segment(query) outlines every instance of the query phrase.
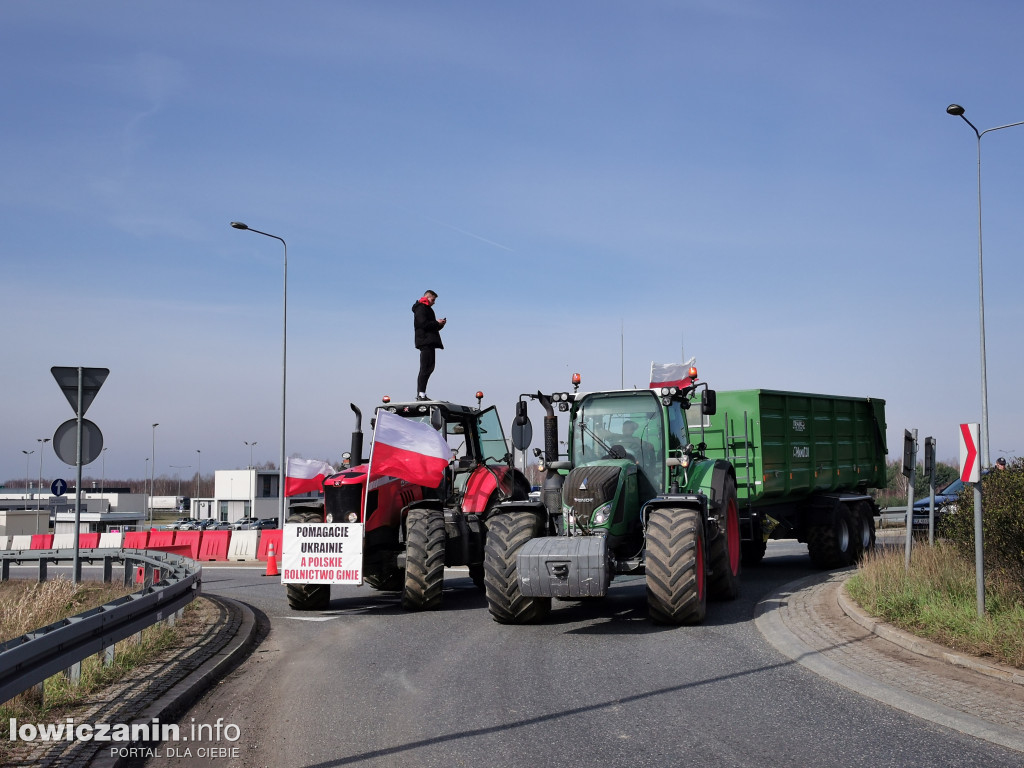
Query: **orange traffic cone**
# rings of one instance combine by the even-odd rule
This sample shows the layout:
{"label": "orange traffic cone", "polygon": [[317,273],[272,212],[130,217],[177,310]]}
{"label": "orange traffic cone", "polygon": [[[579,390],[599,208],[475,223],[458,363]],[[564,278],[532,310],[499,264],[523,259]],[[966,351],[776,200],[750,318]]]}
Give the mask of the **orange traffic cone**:
{"label": "orange traffic cone", "polygon": [[267,567],[265,576],[279,576],[279,572],[274,549],[274,543],[270,542],[268,546],[268,550]]}

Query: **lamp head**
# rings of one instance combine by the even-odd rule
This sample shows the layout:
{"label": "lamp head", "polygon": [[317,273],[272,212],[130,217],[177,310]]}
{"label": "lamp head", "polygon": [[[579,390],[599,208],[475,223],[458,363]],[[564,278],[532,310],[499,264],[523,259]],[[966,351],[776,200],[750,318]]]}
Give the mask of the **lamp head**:
{"label": "lamp head", "polygon": [[947,113],[953,116],[964,116],[965,110],[962,106],[955,104],[950,104],[946,109]]}
{"label": "lamp head", "polygon": [[248,226],[242,222],[234,221],[230,223],[231,227],[241,230],[247,230]]}

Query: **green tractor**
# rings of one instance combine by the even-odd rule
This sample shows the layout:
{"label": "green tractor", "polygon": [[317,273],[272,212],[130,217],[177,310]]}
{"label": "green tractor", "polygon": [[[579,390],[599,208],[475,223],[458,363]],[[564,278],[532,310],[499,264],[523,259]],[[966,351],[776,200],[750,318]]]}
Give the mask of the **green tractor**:
{"label": "green tractor", "polygon": [[[735,470],[728,460],[706,458],[703,434],[691,436],[685,411],[699,408],[701,425],[715,412],[716,392],[696,382],[696,370],[691,368],[690,377],[677,385],[641,390],[523,395],[519,400],[512,440],[517,450],[525,450],[532,434],[526,407],[529,400],[536,400],[545,408],[543,469],[545,477],[541,502],[506,502],[489,519],[484,561],[484,582],[489,612],[498,623],[517,624],[539,622],[550,613],[552,598],[579,599],[605,596],[617,574],[646,574],[648,611],[654,622],[671,625],[698,624],[705,618],[707,599],[733,599],[739,595],[741,551]],[[559,459],[556,410],[569,413],[568,459]]]}

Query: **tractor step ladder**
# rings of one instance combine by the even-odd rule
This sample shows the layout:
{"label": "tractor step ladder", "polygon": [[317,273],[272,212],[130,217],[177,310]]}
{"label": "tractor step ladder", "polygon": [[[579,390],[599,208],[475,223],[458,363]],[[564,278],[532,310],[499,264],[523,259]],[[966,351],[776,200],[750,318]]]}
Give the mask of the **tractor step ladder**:
{"label": "tractor step ladder", "polygon": [[742,434],[734,433],[730,430],[731,421],[727,411],[725,415],[725,452],[727,457],[737,471],[737,485],[745,488],[748,501],[752,497],[754,489],[752,446],[749,431],[749,422],[748,411],[743,412],[743,427]]}

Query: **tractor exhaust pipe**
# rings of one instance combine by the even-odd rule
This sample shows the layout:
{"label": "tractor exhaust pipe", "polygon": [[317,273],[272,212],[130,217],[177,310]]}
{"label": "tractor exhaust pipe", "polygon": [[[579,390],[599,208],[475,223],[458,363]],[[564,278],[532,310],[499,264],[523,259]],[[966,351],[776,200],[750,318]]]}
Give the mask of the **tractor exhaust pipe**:
{"label": "tractor exhaust pipe", "polygon": [[350,451],[352,459],[352,466],[357,466],[364,463],[362,454],[363,448],[363,433],[361,429],[361,425],[362,415],[360,409],[353,403],[349,404],[356,416],[356,426],[351,438],[351,447]]}

